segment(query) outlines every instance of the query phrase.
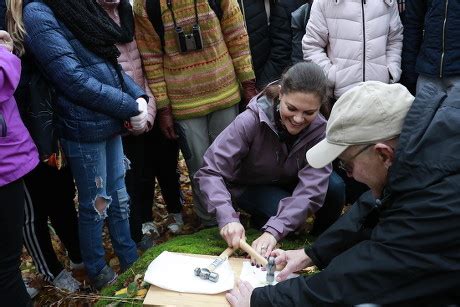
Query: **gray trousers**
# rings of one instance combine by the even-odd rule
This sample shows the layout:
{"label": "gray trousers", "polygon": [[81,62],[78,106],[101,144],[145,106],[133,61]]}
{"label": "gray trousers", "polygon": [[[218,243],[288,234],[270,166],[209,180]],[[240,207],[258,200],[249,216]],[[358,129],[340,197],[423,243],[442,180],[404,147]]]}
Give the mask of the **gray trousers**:
{"label": "gray trousers", "polygon": [[197,215],[201,220],[204,226],[212,226],[217,225],[216,219],[208,213],[200,198],[199,188],[194,182],[193,177],[203,164],[203,157],[207,149],[217,137],[235,118],[238,114],[238,104],[222,110],[216,111],[205,116],[189,119],[176,121],[179,131],[179,137],[184,139],[179,141],[187,165],[192,186],[194,201],[194,208]]}
{"label": "gray trousers", "polygon": [[441,92],[444,92],[448,94],[455,88],[460,88],[460,76],[450,77],[445,77],[441,78],[424,76],[420,74],[417,80],[416,91],[417,95],[425,86],[429,86]]}

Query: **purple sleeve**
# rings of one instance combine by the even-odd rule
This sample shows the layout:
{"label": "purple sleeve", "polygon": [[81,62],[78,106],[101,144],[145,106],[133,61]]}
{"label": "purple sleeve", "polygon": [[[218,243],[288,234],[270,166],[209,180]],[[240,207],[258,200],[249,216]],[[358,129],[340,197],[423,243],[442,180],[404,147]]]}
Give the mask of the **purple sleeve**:
{"label": "purple sleeve", "polygon": [[[263,226],[262,230],[268,232],[274,236],[277,240],[283,239],[286,235],[295,230],[306,221],[307,216],[315,212],[320,209],[324,202],[329,182],[329,177],[332,171],[332,165],[331,164],[318,170],[307,165],[298,172],[299,181],[293,192],[292,196],[282,199],[279,204],[277,214],[269,219],[267,223]],[[325,137],[323,135],[316,141],[318,142]]]}
{"label": "purple sleeve", "polygon": [[13,54],[9,52],[6,48],[0,46],[0,103],[7,101],[12,97],[20,79],[21,67],[20,59]]}
{"label": "purple sleeve", "polygon": [[259,123],[251,110],[246,110],[235,119],[217,138],[205,153],[203,166],[195,175],[194,179],[199,188],[202,199],[209,213],[216,215],[218,224],[220,228],[231,222],[239,222],[239,216],[232,206],[231,195],[226,186],[226,182],[231,181],[234,177],[235,172],[239,168],[240,162],[248,153],[255,129],[256,125]]}

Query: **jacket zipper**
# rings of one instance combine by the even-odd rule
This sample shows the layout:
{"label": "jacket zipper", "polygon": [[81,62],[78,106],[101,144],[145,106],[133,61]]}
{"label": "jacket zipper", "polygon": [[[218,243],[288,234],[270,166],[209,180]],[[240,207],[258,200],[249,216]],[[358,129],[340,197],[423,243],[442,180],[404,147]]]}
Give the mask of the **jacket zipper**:
{"label": "jacket zipper", "polygon": [[363,82],[365,82],[365,69],[366,61],[365,63],[366,47],[366,43],[365,26],[365,21],[364,8],[364,4],[366,4],[366,0],[362,0],[362,11],[363,29]]}
{"label": "jacket zipper", "polygon": [[448,2],[450,1],[446,0],[445,9],[445,16],[443,24],[442,41],[442,51],[440,65],[440,78],[444,77],[443,76],[443,65],[445,50],[445,31],[447,18],[448,4]]}
{"label": "jacket zipper", "polygon": [[0,113],[0,136],[2,137],[6,137],[7,133],[7,128],[6,123],[2,115]]}

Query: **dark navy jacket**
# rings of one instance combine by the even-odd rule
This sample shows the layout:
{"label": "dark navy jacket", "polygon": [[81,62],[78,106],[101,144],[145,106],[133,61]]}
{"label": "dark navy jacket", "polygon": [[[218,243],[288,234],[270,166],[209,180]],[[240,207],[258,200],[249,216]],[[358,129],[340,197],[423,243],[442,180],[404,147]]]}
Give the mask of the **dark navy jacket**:
{"label": "dark navy jacket", "polygon": [[416,81],[418,74],[440,78],[460,75],[460,1],[456,0],[406,0],[406,6],[404,22],[404,40],[402,56],[402,66],[403,74],[401,82],[405,85],[413,92],[415,88]]}
{"label": "dark navy jacket", "polygon": [[56,89],[56,110],[58,117],[57,128],[61,137],[74,141],[89,142],[97,142],[105,140],[123,131],[123,122],[139,113],[136,99],[145,95],[141,88],[129,77],[123,73],[124,80],[120,80],[113,65],[106,60],[101,58],[83,46],[65,26],[56,19],[50,8],[40,1],[29,3],[24,10],[24,20],[27,36],[25,41],[28,52],[32,53],[39,65]]}
{"label": "dark navy jacket", "polygon": [[311,5],[309,1],[301,6],[291,14],[291,19],[292,41],[292,51],[291,56],[292,64],[296,64],[296,63],[304,61],[303,59],[302,42],[303,37],[306,31],[306,27],[310,14]]}
{"label": "dark navy jacket", "polygon": [[4,0],[0,0],[0,30],[6,30],[6,24],[5,20],[6,14],[6,1]]}
{"label": "dark navy jacket", "polygon": [[268,25],[265,7],[264,0],[246,0],[242,1],[238,0],[240,7],[244,2],[244,13],[247,27],[252,58],[256,79],[257,88],[261,91],[267,84],[280,78],[284,70],[291,65],[291,43],[292,39],[291,30],[291,12],[298,8],[302,4],[300,0],[284,0],[270,1],[271,6],[270,13],[270,25]]}

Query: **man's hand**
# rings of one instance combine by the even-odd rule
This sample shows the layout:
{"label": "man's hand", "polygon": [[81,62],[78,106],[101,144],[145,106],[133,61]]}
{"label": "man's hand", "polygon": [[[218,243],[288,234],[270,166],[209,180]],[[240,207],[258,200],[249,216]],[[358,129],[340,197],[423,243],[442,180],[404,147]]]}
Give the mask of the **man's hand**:
{"label": "man's hand", "polygon": [[[267,232],[264,232],[261,236],[254,241],[253,240],[252,246],[256,251],[257,252],[265,258],[268,258],[275,247],[277,243],[277,241],[273,235]],[[251,259],[252,262],[254,262],[254,259]]]}
{"label": "man's hand", "polygon": [[241,238],[245,238],[245,230],[242,224],[238,222],[232,222],[227,224],[220,230],[220,234],[224,239],[227,243],[229,247],[238,248],[239,248],[239,242]]}
{"label": "man's hand", "polygon": [[9,33],[5,31],[1,30],[0,31],[0,46],[2,46],[6,48],[9,52],[12,52],[13,50],[13,42]]}
{"label": "man's hand", "polygon": [[229,292],[226,294],[226,298],[232,307],[250,307],[250,303],[251,295],[254,289],[251,285],[251,284],[246,281],[239,281],[237,286]]}
{"label": "man's hand", "polygon": [[276,279],[279,282],[284,281],[290,274],[301,270],[305,268],[313,265],[313,263],[309,257],[305,253],[304,249],[292,250],[284,251],[280,249],[277,249],[270,254],[275,257],[275,265],[285,265],[285,267],[278,275]]}
{"label": "man's hand", "polygon": [[157,110],[157,118],[159,122],[160,129],[166,138],[172,140],[177,139],[177,136],[174,129],[173,119],[171,106],[169,105],[165,108],[164,108]]}

